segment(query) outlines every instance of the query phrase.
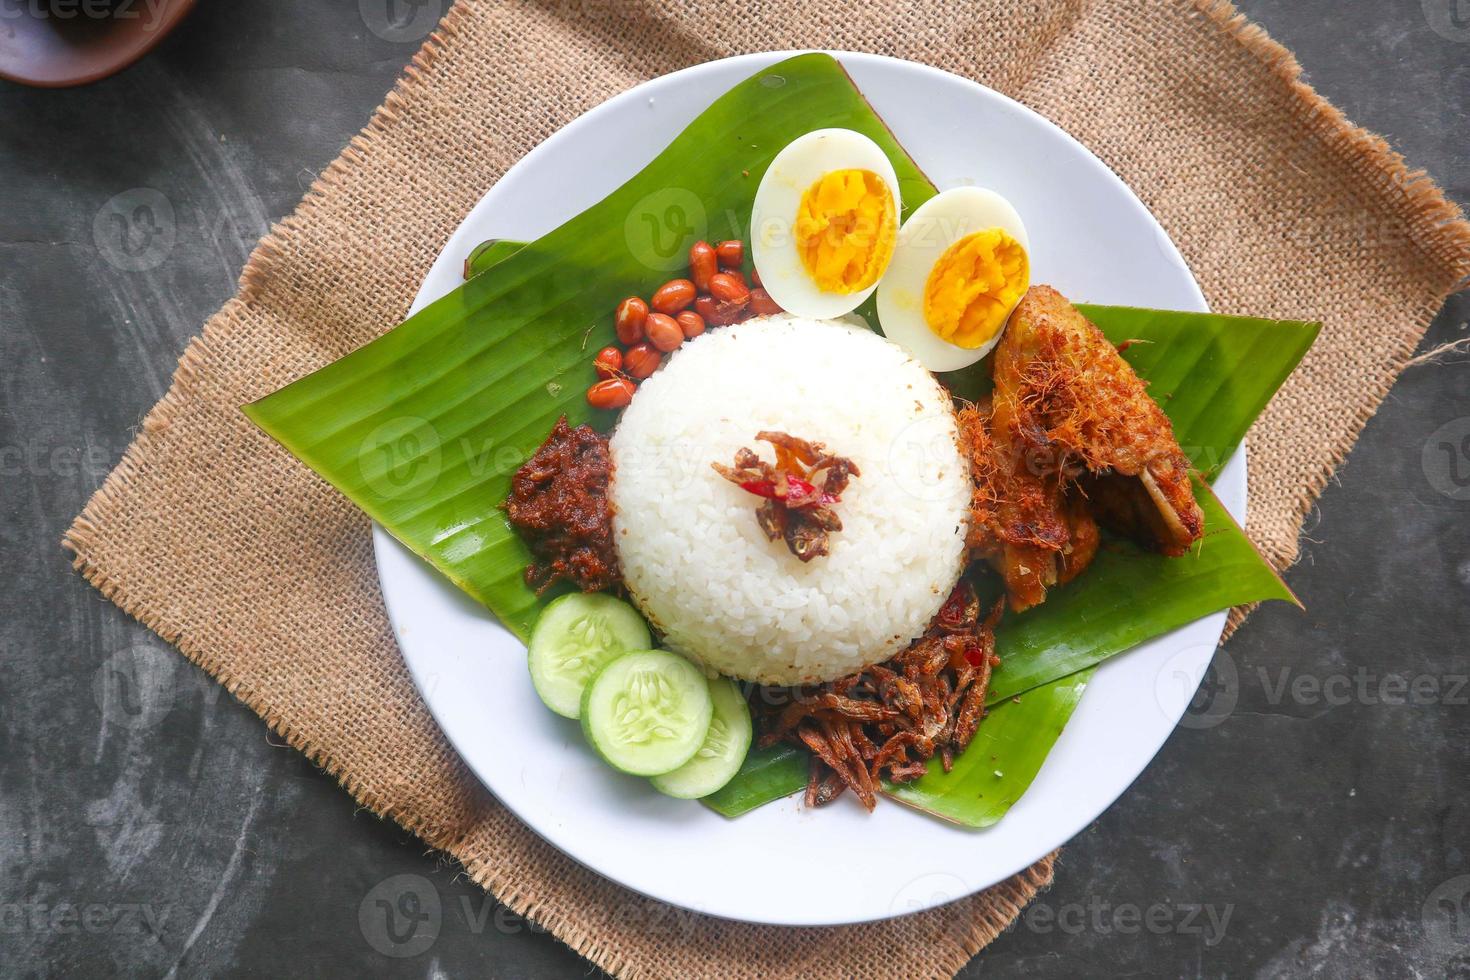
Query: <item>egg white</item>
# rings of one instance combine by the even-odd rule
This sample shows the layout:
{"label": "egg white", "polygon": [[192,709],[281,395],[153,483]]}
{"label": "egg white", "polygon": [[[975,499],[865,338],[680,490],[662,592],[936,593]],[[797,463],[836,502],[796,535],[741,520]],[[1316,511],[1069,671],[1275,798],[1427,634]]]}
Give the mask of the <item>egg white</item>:
{"label": "egg white", "polygon": [[958,370],[980,360],[1000,341],[1004,328],[979,348],[966,348],[944,341],[931,330],[924,315],[924,294],[927,280],[935,264],[954,243],[974,233],[999,227],[1030,254],[1029,240],[1019,214],[1004,197],[988,189],[961,187],[940,193],[916,209],[899,231],[891,265],[879,284],[876,308],[881,328],[887,338],[909,350],[931,372]]}
{"label": "egg white", "polygon": [[896,173],[886,154],[869,138],[854,131],[835,128],[812,131],[791,142],[777,155],[763,176],[755,196],[751,227],[752,258],[764,288],[783,309],[799,316],[821,319],[837,317],[854,310],[876,289],[876,285],[851,293],[833,293],[820,290],[808,274],[795,242],[794,227],[803,194],[828,172],[847,169],[866,170],[878,175],[893,195],[895,221],[901,212],[901,198]]}

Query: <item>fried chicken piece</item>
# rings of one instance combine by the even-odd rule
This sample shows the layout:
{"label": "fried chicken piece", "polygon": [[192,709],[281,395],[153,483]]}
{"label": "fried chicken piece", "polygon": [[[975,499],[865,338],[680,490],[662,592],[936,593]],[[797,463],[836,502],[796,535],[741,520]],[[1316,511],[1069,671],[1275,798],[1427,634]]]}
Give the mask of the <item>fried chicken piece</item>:
{"label": "fried chicken piece", "polygon": [[1015,312],[993,360],[994,391],[990,399],[960,412],[959,419],[971,464],[974,488],[969,546],[972,557],[989,561],[1004,577],[1011,607],[1018,612],[1044,601],[1048,587],[1074,579],[1094,557],[1099,543],[1098,520],[1170,556],[1183,555],[1203,531],[1203,517],[1193,496],[1189,461],[1178,447],[1168,418],[1146,393],[1145,386],[1106,338],[1056,291],[1041,285],[1030,290]]}
{"label": "fried chicken piece", "polygon": [[1096,515],[1168,556],[1182,556],[1203,533],[1203,515],[1193,495],[1189,461],[1179,447],[1167,416],[1147,394],[1146,387],[1101,331],[1050,286],[1031,287],[1013,314],[994,361],[996,442],[1002,430],[1022,441],[1021,451],[1064,478],[1089,474],[1083,489],[1100,494]]}
{"label": "fried chicken piece", "polygon": [[1100,543],[1100,529],[1088,505],[1096,503],[1074,488],[1067,495],[1064,506],[1064,515],[1069,531],[1069,544],[1059,556],[1058,582],[1065,583],[1071,581],[1087,567],[1095,556]]}
{"label": "fried chicken piece", "polygon": [[1064,502],[1062,475],[1041,455],[1027,450],[1028,442],[1018,430],[1018,415],[1013,399],[999,399],[963,409],[958,415],[962,434],[970,460],[973,484],[972,519],[968,542],[972,558],[988,560],[1004,578],[1011,607],[1018,612],[1042,602],[1047,588],[1060,580],[1061,555],[1071,547],[1071,530]]}

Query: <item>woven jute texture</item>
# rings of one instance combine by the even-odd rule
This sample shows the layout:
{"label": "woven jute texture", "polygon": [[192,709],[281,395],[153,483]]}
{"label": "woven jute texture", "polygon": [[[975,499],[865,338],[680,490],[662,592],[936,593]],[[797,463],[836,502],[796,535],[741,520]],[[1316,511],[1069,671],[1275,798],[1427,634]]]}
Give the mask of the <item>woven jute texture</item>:
{"label": "woven jute texture", "polygon": [[637,82],[690,64],[751,50],[815,47],[870,51],[923,61],[979,80],[1039,110],[1088,145],[1138,193],[1174,238],[1217,311],[1324,319],[1323,337],[1250,434],[1250,534],[1280,567],[1296,558],[1299,524],[1447,296],[1470,275],[1470,227],[1424,175],[1409,171],[1381,140],[1354,128],[1301,82],[1292,57],[1222,3],[1185,0],[945,0],[923,4],[835,3],[814,0],[461,0],[372,120],[250,259],[239,290],[184,353],[170,390],[65,539],[87,579],[208,671],[373,812],[392,818],[463,863],[472,878],[606,970],[628,977],[949,976],[997,935],[1052,877],[1052,857],[990,891],[923,914],[857,927],[793,930],[675,917],[575,864],[521,825],[470,776],[432,722],[396,651],[378,591],[366,519],[245,420],[240,407],[358,347],[399,322],[436,253],[472,205],[508,166],[566,122]]}

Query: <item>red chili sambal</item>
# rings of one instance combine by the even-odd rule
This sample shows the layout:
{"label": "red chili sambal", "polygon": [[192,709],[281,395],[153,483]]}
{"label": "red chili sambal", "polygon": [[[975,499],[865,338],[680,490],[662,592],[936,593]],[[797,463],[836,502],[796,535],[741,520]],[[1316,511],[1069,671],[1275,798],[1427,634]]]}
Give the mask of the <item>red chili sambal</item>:
{"label": "red chili sambal", "polygon": [[609,495],[612,465],[607,437],[584,424],[572,429],[563,415],[537,452],[514,474],[505,507],[511,524],[521,533],[536,560],[525,572],[526,582],[540,594],[560,582],[569,581],[586,593],[614,588],[622,581],[613,542],[611,505]]}

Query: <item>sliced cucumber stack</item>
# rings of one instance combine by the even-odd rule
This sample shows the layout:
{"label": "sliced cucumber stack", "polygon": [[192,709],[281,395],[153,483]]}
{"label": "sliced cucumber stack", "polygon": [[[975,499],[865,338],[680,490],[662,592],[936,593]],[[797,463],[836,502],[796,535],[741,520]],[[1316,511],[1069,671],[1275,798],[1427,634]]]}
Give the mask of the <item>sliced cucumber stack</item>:
{"label": "sliced cucumber stack", "polygon": [[707,734],[703,743],[690,760],[677,769],[650,779],[654,788],[668,796],[684,799],[702,798],[724,787],[742,766],[752,741],[752,721],[746,700],[736,683],[732,679],[722,677],[708,681],[713,711]]}
{"label": "sliced cucumber stack", "polygon": [[752,742],[752,724],[747,704],[736,682],[726,678],[707,679],[688,659],[666,651],[648,649],[652,638],[645,621],[631,605],[609,595],[574,593],[551,602],[537,621],[528,646],[528,663],[533,686],[545,704],[560,716],[580,720],[585,739],[608,764],[626,774],[651,777],[655,789],[673,798],[694,799],[709,795],[726,785],[741,766]]}
{"label": "sliced cucumber stack", "polygon": [[580,713],[584,736],[601,757],[617,770],[634,775],[653,776],[671,772],[688,762],[704,743],[712,715],[712,698],[704,675],[687,659],[665,651],[630,652],[610,662],[595,676],[583,694]]}
{"label": "sliced cucumber stack", "polygon": [[631,605],[611,596],[597,593],[572,593],[559,598],[549,604],[536,623],[528,647],[528,662],[533,686],[545,704],[557,714],[573,719],[579,717],[584,692],[591,679],[606,665],[629,651],[644,650],[651,646],[650,632],[643,619]]}

